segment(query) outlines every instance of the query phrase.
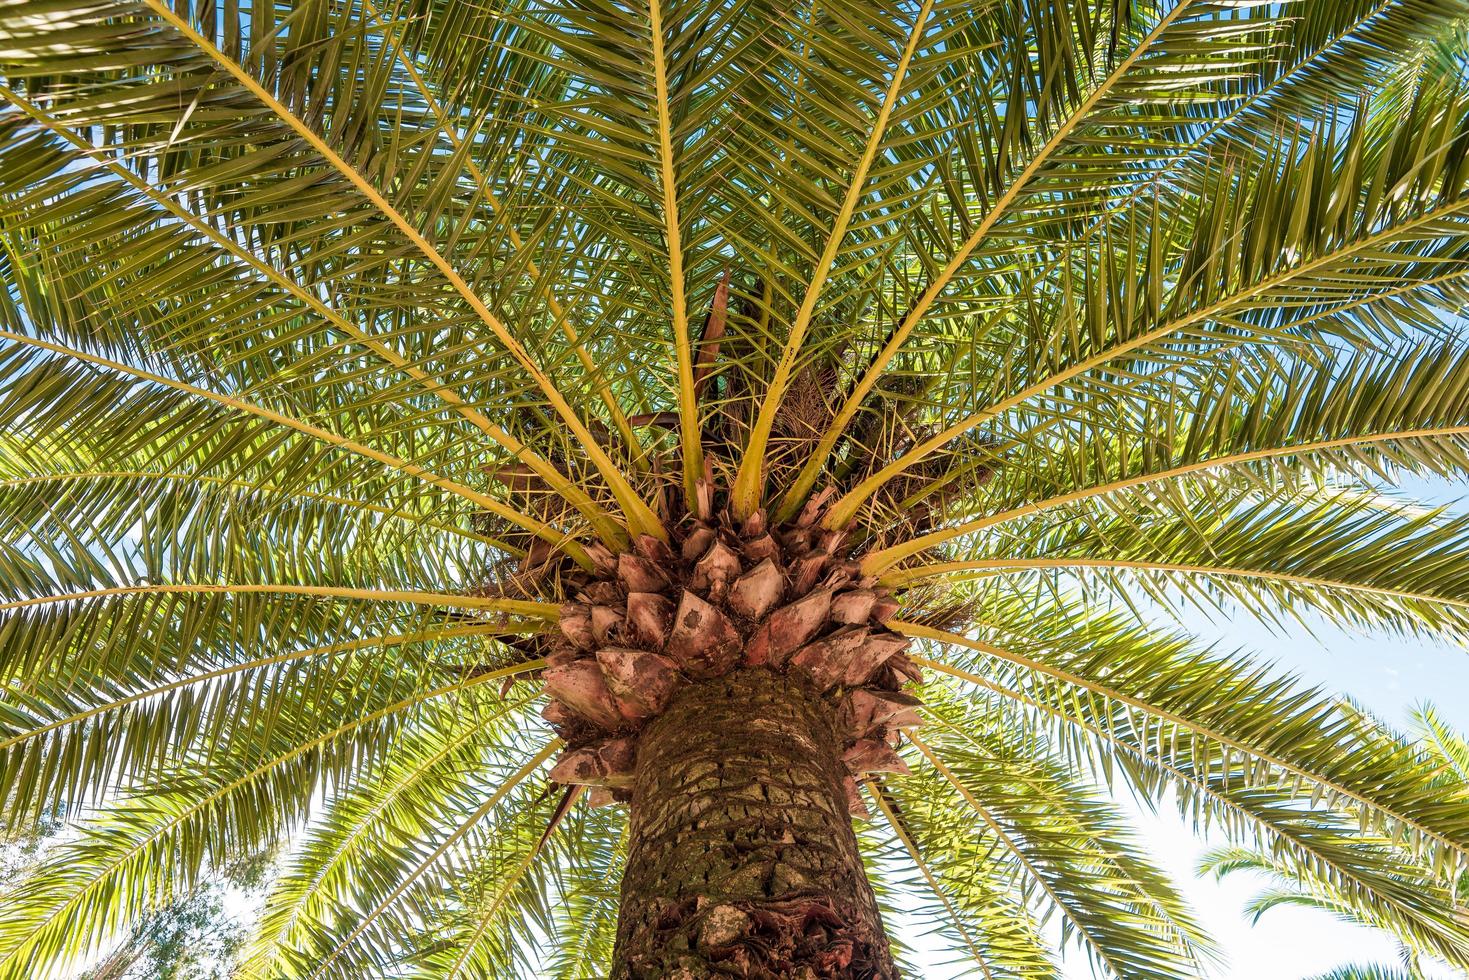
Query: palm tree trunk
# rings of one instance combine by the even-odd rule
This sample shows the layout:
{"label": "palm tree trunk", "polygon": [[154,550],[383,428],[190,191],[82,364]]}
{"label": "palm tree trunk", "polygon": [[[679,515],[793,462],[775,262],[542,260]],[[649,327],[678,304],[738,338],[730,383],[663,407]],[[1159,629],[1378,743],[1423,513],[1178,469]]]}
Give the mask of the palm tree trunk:
{"label": "palm tree trunk", "polygon": [[896,974],[873,893],[864,872],[842,783],[841,739],[829,703],[798,675],[750,667],[684,688],[643,734],[633,783],[630,840],[612,975],[619,980],[712,976],[894,978]]}

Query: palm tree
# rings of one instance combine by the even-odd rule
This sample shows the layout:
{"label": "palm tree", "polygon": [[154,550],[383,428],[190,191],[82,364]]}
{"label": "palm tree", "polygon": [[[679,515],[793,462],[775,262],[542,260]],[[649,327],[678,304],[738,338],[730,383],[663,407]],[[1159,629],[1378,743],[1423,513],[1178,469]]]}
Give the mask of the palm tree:
{"label": "palm tree", "polygon": [[1391,487],[1402,475],[1469,472],[1469,349],[1453,326],[1469,295],[1469,111],[1458,0],[795,3],[556,0],[12,0],[0,5],[0,678],[0,810],[19,829],[62,811],[89,815],[0,905],[0,977],[49,976],[220,869],[285,843],[290,852],[241,967],[243,976],[893,977],[909,954],[884,931],[896,908],[984,977],[1053,976],[1058,937],[1112,976],[1194,976],[1213,948],[1104,792],[1131,786],[1319,876],[1415,950],[1469,965],[1469,926],[1456,881],[1469,855],[1469,788],[1445,784],[1431,755],[1334,697],[1159,620],[1182,601],[1287,624],[1310,614],[1365,629],[1469,640],[1469,518],[1421,507]]}

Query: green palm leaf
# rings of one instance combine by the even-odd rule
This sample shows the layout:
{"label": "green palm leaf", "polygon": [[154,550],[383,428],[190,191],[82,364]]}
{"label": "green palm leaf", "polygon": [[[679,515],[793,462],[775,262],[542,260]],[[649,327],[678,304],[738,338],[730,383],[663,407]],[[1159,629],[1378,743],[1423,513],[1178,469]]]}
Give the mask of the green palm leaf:
{"label": "green palm leaf", "polygon": [[[1469,859],[1469,750],[1428,710],[1409,739],[1343,698],[1152,624],[1165,610],[1253,616],[1288,634],[1307,619],[1458,643],[1469,637],[1466,517],[1413,499],[1407,478],[1469,474],[1469,347],[1456,321],[1469,301],[1469,7],[1462,0],[717,2],[33,0],[0,4],[0,808],[17,834],[64,817],[70,828],[0,902],[0,978],[83,967],[133,924],[243,860],[281,853],[240,972],[251,977],[632,976],[665,953],[688,975],[919,975],[942,955],[968,976],[1053,977],[1061,946],[1081,948],[1101,976],[1193,977],[1216,955],[1182,898],[1104,794],[1175,795],[1188,818],[1227,835],[1214,867],[1268,870],[1282,885],[1258,904],[1310,901],[1469,969],[1463,878]],[[795,697],[822,718],[767,745],[771,757],[808,737],[811,751],[741,787],[735,761],[652,774],[647,763],[778,730],[780,711],[668,707],[773,676],[769,704]],[[728,875],[647,884],[661,848],[718,826],[707,852],[736,853]],[[845,807],[873,818],[848,836]]]}

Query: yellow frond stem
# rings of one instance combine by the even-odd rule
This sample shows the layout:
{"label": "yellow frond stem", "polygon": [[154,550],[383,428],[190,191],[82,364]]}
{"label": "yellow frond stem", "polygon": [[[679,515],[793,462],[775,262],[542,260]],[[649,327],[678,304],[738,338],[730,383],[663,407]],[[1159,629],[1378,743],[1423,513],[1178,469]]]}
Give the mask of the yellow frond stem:
{"label": "yellow frond stem", "polygon": [[655,86],[659,167],[665,237],[670,267],[670,298],[678,377],[678,395],[683,484],[687,504],[692,509],[696,502],[696,484],[703,476],[702,434],[693,375],[692,341],[689,332],[685,276],[672,133],[661,0],[649,0],[652,70]]}
{"label": "yellow frond stem", "polygon": [[1153,483],[1228,466],[1287,456],[1355,447],[1387,442],[1469,436],[1469,426],[1442,426],[1421,428],[1338,438],[1231,454],[1077,490],[993,514],[911,539],[898,545],[872,552],[863,561],[863,571],[868,574],[881,574],[907,558],[971,533],[1058,507]]}
{"label": "yellow frond stem", "polygon": [[890,116],[898,101],[913,57],[928,24],[935,0],[925,0],[917,14],[903,52],[894,69],[862,154],[855,167],[843,200],[792,325],[771,383],[764,396],[731,491],[731,503],[736,517],[746,518],[760,506],[768,444],[775,418],[782,404],[819,299],[863,194],[870,169],[878,154]]}
{"label": "yellow frond stem", "polygon": [[554,603],[429,592],[340,587],[273,584],[218,585],[213,584],[160,584],[113,587],[0,602],[0,612],[18,609],[105,597],[154,594],[277,594],[383,602],[398,602],[507,613],[528,618],[555,622],[559,616],[559,606]]}
{"label": "yellow frond stem", "polygon": [[952,581],[977,578],[1011,570],[1055,569],[1060,570],[1109,569],[1242,578],[1313,588],[1321,588],[1355,592],[1394,600],[1427,602],[1469,610],[1469,600],[1451,598],[1367,585],[1360,583],[1255,569],[1123,559],[1065,558],[1008,559],[943,563],[901,571],[885,577],[884,581],[897,585],[939,577]]}
{"label": "yellow frond stem", "polygon": [[161,0],[142,0],[153,13],[183,35],[286,124],[361,193],[431,263],[541,389],[544,396],[571,431],[606,482],[626,515],[630,533],[647,533],[666,540],[666,532],[646,502],[639,497],[560,392],[529,355],[526,350],[447,259],[408,219],[401,214],[368,179],[334,151],[319,134],[266,90],[248,71],[222,52]]}

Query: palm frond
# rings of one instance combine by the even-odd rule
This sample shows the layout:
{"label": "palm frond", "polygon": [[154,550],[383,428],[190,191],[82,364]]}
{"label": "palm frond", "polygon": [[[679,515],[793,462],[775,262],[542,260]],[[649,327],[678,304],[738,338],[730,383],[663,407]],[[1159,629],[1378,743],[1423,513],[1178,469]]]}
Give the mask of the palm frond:
{"label": "palm frond", "polygon": [[[1147,863],[1104,805],[1085,797],[1036,765],[1025,769],[1013,753],[1002,759],[984,757],[994,746],[981,746],[970,731],[952,740],[947,729],[941,734],[946,762],[926,740],[913,743],[944,784],[980,819],[976,831],[1006,855],[999,860],[1014,863],[1020,893],[1029,902],[1039,901],[1060,915],[1063,943],[1075,938],[1100,969],[1117,976],[1188,976],[1199,972],[1200,937],[1197,926],[1163,875]],[[1150,936],[1148,945],[1136,941],[1139,934]]]}
{"label": "palm frond", "polygon": [[1251,489],[1235,495],[1216,487],[1196,500],[1168,498],[1162,506],[1138,502],[1124,518],[1101,517],[1040,542],[1035,549],[1014,547],[1010,557],[945,562],[895,573],[893,581],[916,581],[932,576],[966,577],[1076,575],[1089,590],[1142,593],[1165,601],[1177,590],[1213,607],[1230,598],[1234,608],[1276,624],[1306,610],[1320,611],[1341,624],[1463,639],[1469,602],[1469,583],[1460,579],[1458,559],[1469,524],[1461,518],[1337,492],[1313,494],[1300,501],[1278,498],[1265,502]]}
{"label": "palm frond", "polygon": [[[1103,793],[1175,798],[1194,825],[1223,831],[1217,866],[1266,869],[1282,883],[1259,903],[1312,902],[1389,933],[1408,949],[1469,969],[1463,878],[1469,859],[1469,748],[1428,708],[1405,737],[1347,700],[1150,624],[1171,611],[1253,615],[1282,630],[1303,619],[1460,642],[1469,639],[1468,518],[1415,501],[1408,478],[1469,473],[1469,354],[1458,321],[1469,302],[1469,10],[1466,0],[701,2],[568,0],[33,0],[0,5],[0,807],[15,833],[64,818],[76,834],[13,883],[0,910],[0,978],[80,967],[137,921],[224,868],[292,843],[243,967],[248,977],[587,975],[615,972],[620,871],[629,851],[626,789],[568,792],[540,772],[558,745],[532,715],[546,665],[616,645],[622,598],[696,560],[703,535],[788,559],[787,603],[812,569],[830,568],[842,599],[925,644],[927,679],[895,653],[882,682],[922,693],[927,727],[901,754],[912,775],[835,774],[869,790],[880,820],[857,833],[878,905],[968,972],[1004,979],[1054,976],[1060,935],[1106,976],[1195,976],[1213,953],[1187,908]],[[582,735],[553,702],[542,717],[574,748]],[[920,973],[913,935],[894,936],[894,961]]]}
{"label": "palm frond", "polygon": [[[957,957],[987,978],[1049,976],[1055,968],[1036,928],[1022,902],[1017,900],[1002,873],[986,877],[974,871],[963,872],[962,860],[954,862],[956,842],[937,840],[926,822],[926,815],[899,815],[896,800],[890,800],[888,789],[870,786],[872,798],[940,906],[941,913],[932,916],[936,924],[935,932],[947,939]],[[936,844],[936,864],[924,857],[917,840],[926,829],[928,839]]]}
{"label": "palm frond", "polygon": [[[1047,335],[1023,346],[1027,358],[1054,351],[1035,364],[1002,364],[994,376],[1003,384],[1034,378],[984,408],[949,423],[852,489],[826,518],[830,527],[846,525],[878,486],[978,426],[1060,389],[1107,388],[1111,378],[1136,376],[1142,381],[1169,370],[1177,352],[1192,349],[1191,364],[1201,363],[1212,353],[1252,342],[1337,336],[1356,327],[1351,315],[1336,326],[1320,316],[1350,306],[1360,316],[1362,299],[1380,292],[1388,299],[1405,279],[1429,280],[1460,260],[1465,186],[1458,164],[1469,145],[1463,135],[1465,98],[1452,81],[1416,93],[1405,110],[1390,92],[1354,113],[1327,113],[1277,145],[1257,168],[1224,174],[1209,194],[1211,212],[1201,213],[1170,267],[1167,239],[1180,233],[1158,225],[1165,217],[1158,213],[1143,241],[1135,228],[1087,246],[1088,269],[1097,266],[1097,249],[1110,254],[1120,277],[1103,288],[1108,293],[1136,272],[1145,284],[1116,297],[1121,305],[1106,322],[1097,306],[1076,304],[1093,290],[1062,293],[1057,311],[1045,318]],[[1369,174],[1360,158],[1375,129],[1406,124],[1423,138],[1407,153],[1383,157]],[[1271,211],[1273,203],[1297,196],[1310,203],[1294,210],[1295,221],[1266,227],[1252,218]],[[1361,189],[1354,201],[1333,192],[1343,185]],[[1431,289],[1414,294],[1431,302]]]}
{"label": "palm frond", "polygon": [[1006,687],[1047,692],[1041,700],[1141,728],[1149,734],[1143,744],[1160,747],[1187,740],[1193,753],[1206,745],[1222,766],[1242,755],[1265,771],[1296,782],[1301,799],[1323,799],[1348,808],[1392,839],[1406,839],[1436,875],[1449,874],[1469,857],[1469,842],[1457,793],[1446,794],[1433,778],[1436,768],[1417,751],[1370,723],[1335,699],[1280,678],[1244,660],[1234,661],[1194,651],[1178,639],[1131,626],[1121,619],[1091,619],[1085,638],[1067,632],[1056,638],[1006,635],[1014,650],[916,624],[902,623],[903,632],[980,654],[953,664],[925,660],[932,668],[984,677],[974,666],[991,663],[1016,668],[1019,681]]}
{"label": "palm frond", "polygon": [[1212,829],[1251,852],[1271,854],[1296,877],[1325,883],[1353,913],[1451,962],[1462,961],[1465,935],[1451,890],[1391,839],[1362,833],[1360,816],[1302,797],[1300,786],[1290,778],[1265,773],[1246,756],[1224,758],[1197,742],[1165,739],[1132,720],[1085,711],[1076,702],[1039,696],[976,676],[962,678],[993,693],[992,706],[1021,731],[1037,728],[1050,734],[1061,758],[1100,774],[1113,786],[1129,788],[1149,802],[1171,789],[1182,813],[1198,829]]}

